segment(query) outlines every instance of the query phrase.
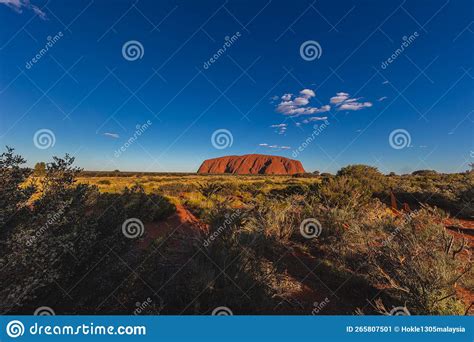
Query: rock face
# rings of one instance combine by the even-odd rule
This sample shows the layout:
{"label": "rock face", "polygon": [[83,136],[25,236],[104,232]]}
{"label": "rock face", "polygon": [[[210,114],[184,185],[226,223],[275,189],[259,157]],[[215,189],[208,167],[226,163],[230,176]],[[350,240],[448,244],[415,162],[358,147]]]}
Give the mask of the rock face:
{"label": "rock face", "polygon": [[198,173],[206,173],[219,174],[223,173],[240,174],[262,174],[285,175],[291,175],[299,173],[304,173],[305,171],[300,161],[289,159],[284,157],[255,154],[248,154],[250,155],[236,156],[227,156],[205,160],[199,168]]}

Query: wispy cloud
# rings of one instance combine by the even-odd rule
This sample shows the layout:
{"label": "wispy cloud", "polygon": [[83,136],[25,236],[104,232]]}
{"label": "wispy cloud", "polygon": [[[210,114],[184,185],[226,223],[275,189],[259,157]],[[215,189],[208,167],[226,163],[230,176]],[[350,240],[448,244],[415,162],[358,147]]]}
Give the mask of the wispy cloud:
{"label": "wispy cloud", "polygon": [[119,134],[115,133],[106,132],[102,134],[105,136],[110,137],[116,139],[120,138],[119,137]]}
{"label": "wispy cloud", "polygon": [[328,117],[310,117],[312,118],[308,118],[302,121],[302,123],[307,124],[311,122],[318,121],[324,121],[328,119]]}
{"label": "wispy cloud", "polygon": [[283,134],[287,132],[286,131],[288,126],[288,124],[283,123],[281,124],[275,124],[270,126],[271,128],[275,128],[277,133],[279,134]]}
{"label": "wispy cloud", "polygon": [[289,146],[272,145],[270,145],[266,143],[260,143],[259,146],[268,148],[272,149],[283,150],[287,150],[292,148]]}
{"label": "wispy cloud", "polygon": [[332,108],[328,105],[326,105],[319,107],[314,107],[309,104],[311,99],[315,97],[315,92],[310,89],[304,89],[300,91],[298,97],[290,93],[287,93],[281,96],[281,101],[276,107],[276,111],[282,114],[296,117],[302,115],[310,115],[328,111]]}
{"label": "wispy cloud", "polygon": [[387,100],[387,96],[382,96],[384,97],[381,97],[377,100],[380,102],[385,100],[386,98]]}
{"label": "wispy cloud", "polygon": [[24,8],[27,9],[31,10],[39,17],[44,20],[48,19],[47,18],[46,13],[42,11],[39,7],[36,6],[31,4],[29,0],[0,0],[0,4],[3,4],[11,8],[17,12],[22,13]]}
{"label": "wispy cloud", "polygon": [[330,99],[331,103],[336,105],[338,111],[339,110],[344,110],[355,111],[360,110],[366,108],[372,107],[373,104],[370,102],[359,102],[360,98],[350,98],[350,94],[343,92],[338,92],[335,96]]}
{"label": "wispy cloud", "polygon": [[355,111],[360,110],[366,108],[372,107],[372,103],[370,102],[352,102],[348,103],[345,103],[340,106],[339,106],[338,110],[348,110]]}

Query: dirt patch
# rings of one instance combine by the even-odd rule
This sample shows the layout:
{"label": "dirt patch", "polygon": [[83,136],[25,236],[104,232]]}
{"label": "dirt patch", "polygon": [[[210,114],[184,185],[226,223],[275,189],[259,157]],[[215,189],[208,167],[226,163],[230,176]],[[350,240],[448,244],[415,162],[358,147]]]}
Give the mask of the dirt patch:
{"label": "dirt patch", "polygon": [[145,230],[144,235],[140,240],[138,246],[139,249],[146,249],[155,239],[162,237],[166,237],[178,231],[185,233],[192,233],[197,231],[206,232],[208,228],[206,224],[205,224],[196,217],[188,210],[181,203],[175,204],[176,208],[176,212],[164,220],[159,222],[149,223],[145,225]]}

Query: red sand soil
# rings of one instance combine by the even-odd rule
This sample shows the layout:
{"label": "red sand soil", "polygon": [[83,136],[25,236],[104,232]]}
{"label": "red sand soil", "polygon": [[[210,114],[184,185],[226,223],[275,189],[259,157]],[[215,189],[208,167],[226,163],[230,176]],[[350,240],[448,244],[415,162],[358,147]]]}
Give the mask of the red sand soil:
{"label": "red sand soil", "polygon": [[240,174],[262,174],[285,175],[291,175],[301,173],[306,173],[300,161],[289,159],[284,157],[255,154],[248,154],[250,155],[236,156],[227,156],[205,160],[199,168],[198,173],[204,173],[219,174],[223,173]]}
{"label": "red sand soil", "polygon": [[449,219],[444,222],[447,229],[455,236],[464,238],[471,249],[474,249],[474,221],[465,220],[457,219]]}
{"label": "red sand soil", "polygon": [[150,223],[145,225],[145,229],[144,236],[140,239],[138,247],[141,249],[146,249],[155,239],[168,236],[176,231],[186,232],[207,231],[207,226],[203,223],[181,204],[176,204],[176,212],[165,220],[158,222]]}

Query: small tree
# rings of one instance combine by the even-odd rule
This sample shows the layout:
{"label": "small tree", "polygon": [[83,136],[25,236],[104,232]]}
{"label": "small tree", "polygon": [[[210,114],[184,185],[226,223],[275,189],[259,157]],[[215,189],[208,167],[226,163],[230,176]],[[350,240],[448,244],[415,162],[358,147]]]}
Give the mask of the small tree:
{"label": "small tree", "polygon": [[35,164],[34,169],[34,175],[37,176],[44,176],[44,175],[46,172],[46,164],[43,162],[39,162]]}
{"label": "small tree", "polygon": [[[14,227],[11,238],[6,241],[6,265],[0,272],[0,279],[8,276],[8,282],[0,289],[1,307],[6,310],[13,306],[19,306],[31,304],[38,298],[47,298],[55,293],[56,289],[54,285],[60,282],[66,289],[79,266],[90,257],[97,230],[95,221],[89,218],[86,202],[90,187],[82,184],[74,184],[75,178],[80,170],[72,166],[74,159],[66,154],[65,158],[54,157],[54,161],[47,164],[42,186],[41,196],[34,202],[29,210],[28,220]],[[21,188],[20,184],[16,183],[18,192]]]}
{"label": "small tree", "polygon": [[35,192],[35,187],[32,185],[25,187],[22,186],[31,174],[31,169],[21,167],[26,161],[20,156],[14,154],[14,148],[6,147],[7,151],[0,155],[0,236],[7,227],[12,230],[17,223],[24,217],[21,213],[26,206],[30,196]]}

